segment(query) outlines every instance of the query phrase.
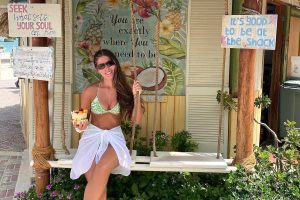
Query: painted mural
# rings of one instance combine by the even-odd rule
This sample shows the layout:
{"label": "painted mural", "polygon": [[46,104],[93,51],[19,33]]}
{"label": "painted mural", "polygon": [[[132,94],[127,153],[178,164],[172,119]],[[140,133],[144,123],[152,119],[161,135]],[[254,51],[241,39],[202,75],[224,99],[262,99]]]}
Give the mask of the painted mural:
{"label": "painted mural", "polygon": [[[159,95],[178,96],[185,95],[186,48],[187,34],[187,22],[188,0],[162,0],[160,8],[157,0],[133,0],[134,4],[134,17],[135,19],[134,42],[137,52],[136,51],[137,67],[136,65],[137,78],[140,82],[144,90],[143,94],[150,95],[154,94],[155,79],[155,46],[156,22],[160,19],[160,40],[159,51],[160,61],[158,82],[159,82]],[[93,65],[93,56],[95,52],[102,48],[106,48],[112,50],[117,56],[121,64],[122,69],[128,78],[129,82],[132,82],[133,74],[132,60],[133,56],[131,41],[131,27],[130,8],[127,0],[74,0],[73,8],[74,10],[74,39],[75,67],[74,88],[76,92],[80,92],[89,84],[101,78],[96,72]],[[160,9],[161,15],[157,15],[158,9]]]}

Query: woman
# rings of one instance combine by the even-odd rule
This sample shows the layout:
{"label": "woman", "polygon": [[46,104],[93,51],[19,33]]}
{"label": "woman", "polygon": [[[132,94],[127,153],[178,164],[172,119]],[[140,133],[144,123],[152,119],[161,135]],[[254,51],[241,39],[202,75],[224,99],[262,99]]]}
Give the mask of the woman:
{"label": "woman", "polygon": [[[130,169],[131,159],[120,125],[121,120],[125,119],[139,123],[142,116],[142,109],[141,105],[134,105],[134,98],[139,91],[140,94],[142,90],[138,80],[134,82],[132,88],[127,84],[125,75],[121,72],[120,64],[115,55],[110,50],[102,49],[95,54],[94,59],[95,68],[102,78],[99,82],[93,84],[85,89],[81,96],[81,108],[88,109],[88,117],[90,122],[82,122],[78,125],[73,121],[73,126],[80,131],[85,131],[80,141],[78,149],[72,163],[72,168],[70,176],[73,179],[77,179],[81,174],[85,174],[88,183],[87,184],[84,195],[84,200],[101,200],[106,199],[106,186],[110,173],[126,175],[127,177],[130,173]],[[134,118],[133,114],[134,106],[137,110],[137,114]]]}

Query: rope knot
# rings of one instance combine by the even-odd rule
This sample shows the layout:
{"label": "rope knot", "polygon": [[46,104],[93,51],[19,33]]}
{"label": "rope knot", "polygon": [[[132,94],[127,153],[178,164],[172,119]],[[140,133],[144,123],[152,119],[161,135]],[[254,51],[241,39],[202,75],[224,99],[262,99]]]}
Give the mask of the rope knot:
{"label": "rope knot", "polygon": [[251,171],[249,170],[253,169],[256,164],[256,159],[254,153],[252,153],[252,154],[245,158],[239,160],[235,160],[234,159],[233,164],[239,164],[243,166],[246,170],[247,171]]}
{"label": "rope knot", "polygon": [[48,160],[55,160],[54,153],[55,155],[55,151],[51,144],[50,146],[44,147],[37,147],[35,144],[32,150],[33,161],[34,161],[33,167],[37,169],[50,169],[51,167],[51,166],[48,162]]}

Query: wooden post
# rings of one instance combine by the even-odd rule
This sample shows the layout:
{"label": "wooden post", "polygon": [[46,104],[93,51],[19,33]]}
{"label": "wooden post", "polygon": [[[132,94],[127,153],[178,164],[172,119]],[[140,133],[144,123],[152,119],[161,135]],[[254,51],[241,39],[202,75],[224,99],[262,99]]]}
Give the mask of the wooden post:
{"label": "wooden post", "polygon": [[[235,163],[239,163],[243,164],[243,161],[253,154],[253,130],[254,106],[254,74],[255,70],[256,50],[254,49],[240,49],[240,61],[238,89],[238,100],[237,123],[236,148],[236,154]],[[257,0],[245,0],[243,6],[247,8],[255,11],[259,11],[260,7]]]}
{"label": "wooden post", "polygon": [[[277,34],[275,51],[273,51],[272,62],[272,72],[271,79],[270,92],[269,96],[272,102],[268,110],[268,116],[270,116],[268,120],[268,124],[271,129],[276,132],[278,132],[279,110],[279,90],[281,82],[280,77],[281,66],[282,60],[282,50],[284,38],[283,35],[283,28],[284,24],[283,20],[278,20],[277,27]],[[282,19],[284,16],[284,6],[282,5],[276,5],[276,12],[278,15],[278,19]]]}
{"label": "wooden post", "polygon": [[[41,148],[48,147],[50,144],[49,116],[48,107],[48,81],[33,80],[34,103],[35,121],[35,146]],[[39,193],[43,192],[46,186],[50,181],[50,169],[43,169],[35,168],[35,176],[36,192]],[[47,38],[43,37],[32,37],[32,46],[47,46]],[[46,3],[45,0],[30,0],[30,3]]]}
{"label": "wooden post", "polygon": [[[231,95],[235,98],[237,98],[238,88],[238,71],[239,63],[240,49],[233,48],[231,49],[230,50],[230,84],[230,91]],[[232,15],[241,15],[242,9],[242,5],[244,1],[245,0],[234,0],[232,6]]]}

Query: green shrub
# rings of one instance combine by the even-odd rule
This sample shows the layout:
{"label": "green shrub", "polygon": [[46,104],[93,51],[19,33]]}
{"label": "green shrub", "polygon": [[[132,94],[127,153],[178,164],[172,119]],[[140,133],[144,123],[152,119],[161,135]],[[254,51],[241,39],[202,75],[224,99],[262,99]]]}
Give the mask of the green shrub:
{"label": "green shrub", "polygon": [[75,180],[71,180],[69,177],[70,169],[67,169],[55,168],[51,170],[51,184],[47,185],[43,193],[41,194],[36,194],[34,185],[26,192],[21,192],[16,194],[15,197],[19,200],[50,200],[48,199],[58,200],[62,199],[64,200],[69,199],[76,200],[83,199],[83,196],[86,183],[84,176],[81,176],[79,179]]}
{"label": "green shrub", "polygon": [[[253,172],[246,172],[244,168],[239,166],[237,171],[231,173],[226,181],[226,184],[230,193],[230,197],[234,199],[278,199],[289,200],[300,199],[300,164],[299,160],[300,138],[300,132],[295,127],[295,122],[291,122],[287,121],[286,124],[287,136],[284,140],[283,146],[276,149],[270,145],[264,150],[258,147],[255,148],[255,152],[257,160],[257,164]],[[275,164],[270,157],[274,157],[276,160]]]}
{"label": "green shrub", "polygon": [[[108,185],[108,199],[115,200],[228,200],[246,200],[250,199],[269,200],[291,200],[300,199],[300,162],[299,158],[300,140],[300,133],[295,127],[295,123],[288,121],[285,125],[288,133],[283,145],[277,149],[270,146],[266,149],[255,147],[255,152],[257,163],[253,171],[247,172],[243,167],[239,166],[237,170],[228,174],[197,173],[159,172],[133,172],[127,177],[119,175],[111,175]],[[44,200],[53,199],[83,199],[84,189],[86,182],[83,175],[76,181],[69,179],[69,169],[57,169],[52,170],[51,185],[48,185],[44,193],[37,195],[32,187],[26,192],[20,193],[15,196],[19,200],[36,200],[40,199]],[[172,139],[173,145],[182,143],[180,141],[189,141],[190,137],[185,130],[174,135]],[[184,145],[177,145],[177,149],[191,150],[194,145],[188,145],[184,143]],[[270,155],[276,158],[277,162],[270,161]]]}
{"label": "green shrub", "polygon": [[175,133],[171,140],[171,145],[173,149],[173,150],[181,152],[190,152],[195,150],[198,146],[193,140],[192,142],[192,138],[190,133],[186,131],[183,131]]}
{"label": "green shrub", "polygon": [[[168,147],[170,136],[164,132],[160,131],[156,131],[156,137],[155,135],[156,143],[156,148],[158,151],[162,151],[167,150],[166,148]],[[152,147],[153,141],[152,143],[153,139],[152,138],[150,143]]]}

